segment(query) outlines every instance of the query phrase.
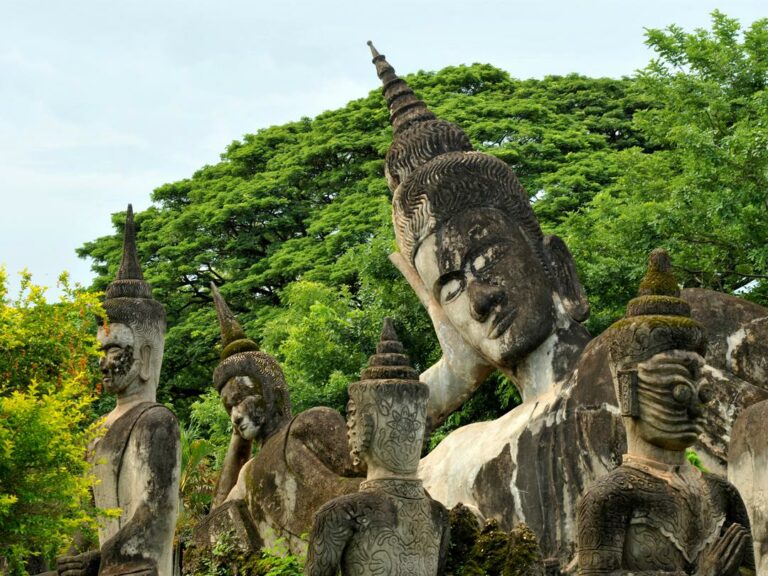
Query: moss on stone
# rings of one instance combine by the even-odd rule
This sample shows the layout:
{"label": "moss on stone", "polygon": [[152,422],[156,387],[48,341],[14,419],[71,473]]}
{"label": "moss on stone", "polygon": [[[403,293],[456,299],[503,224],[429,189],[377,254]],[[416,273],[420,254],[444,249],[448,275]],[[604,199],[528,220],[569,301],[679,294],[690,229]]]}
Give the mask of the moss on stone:
{"label": "moss on stone", "polygon": [[446,573],[458,576],[544,576],[544,566],[536,535],[524,524],[520,524],[508,533],[501,529],[496,520],[488,520],[481,531],[473,514],[465,507],[459,505],[451,511],[451,543]]}

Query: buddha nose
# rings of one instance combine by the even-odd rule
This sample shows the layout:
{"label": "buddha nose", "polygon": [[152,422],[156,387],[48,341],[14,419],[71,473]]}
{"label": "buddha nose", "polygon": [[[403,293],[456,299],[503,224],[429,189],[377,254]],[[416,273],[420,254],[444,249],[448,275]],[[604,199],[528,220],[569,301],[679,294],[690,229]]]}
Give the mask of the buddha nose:
{"label": "buddha nose", "polygon": [[502,286],[492,284],[475,280],[470,280],[467,287],[471,314],[474,319],[480,322],[484,322],[492,311],[506,302],[507,296]]}

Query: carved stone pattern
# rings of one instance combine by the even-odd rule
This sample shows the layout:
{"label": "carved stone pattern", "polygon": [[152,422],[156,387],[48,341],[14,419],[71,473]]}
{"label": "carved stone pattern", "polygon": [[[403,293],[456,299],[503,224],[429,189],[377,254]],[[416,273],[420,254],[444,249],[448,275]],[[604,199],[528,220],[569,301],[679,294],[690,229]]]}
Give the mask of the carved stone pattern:
{"label": "carved stone pattern", "polygon": [[384,394],[374,394],[376,400],[365,408],[369,411],[377,411],[388,420],[385,426],[376,431],[374,441],[376,446],[372,448],[384,464],[392,471],[398,473],[408,473],[415,470],[420,456],[419,452],[426,425],[426,398],[413,400],[415,404],[411,410],[406,405],[394,406],[391,399]]}
{"label": "carved stone pattern", "polygon": [[310,545],[306,571],[311,576],[329,576],[337,574],[338,568],[346,576],[431,576],[437,574],[444,555],[444,538],[448,523],[447,513],[443,507],[427,497],[412,499],[397,498],[385,493],[364,491],[357,494],[339,498],[327,504],[318,511]]}
{"label": "carved stone pattern", "polygon": [[737,519],[727,517],[728,502],[733,496],[723,489],[722,482],[709,475],[703,475],[698,483],[686,485],[683,481],[673,483],[650,472],[625,463],[592,486],[579,504],[578,511],[579,541],[579,575],[607,574],[617,570],[641,571],[645,573],[688,574],[695,570],[702,550],[718,536],[723,525],[733,523]]}
{"label": "carved stone pattern", "polygon": [[543,252],[543,235],[527,199],[527,195],[509,166],[496,158],[477,152],[454,152],[442,155],[420,167],[409,176],[395,192],[393,200],[393,218],[398,246],[408,260],[413,262],[418,247],[424,239],[435,231],[439,224],[460,213],[479,207],[496,208],[510,215],[520,226],[545,270],[549,270],[549,264]]}

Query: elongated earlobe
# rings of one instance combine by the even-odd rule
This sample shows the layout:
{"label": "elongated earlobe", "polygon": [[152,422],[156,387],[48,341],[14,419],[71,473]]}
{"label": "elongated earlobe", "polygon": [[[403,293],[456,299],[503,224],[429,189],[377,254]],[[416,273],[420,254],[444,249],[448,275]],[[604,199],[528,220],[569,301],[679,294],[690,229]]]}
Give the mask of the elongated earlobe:
{"label": "elongated earlobe", "polygon": [[152,370],[151,362],[152,358],[152,348],[147,344],[143,344],[140,350],[141,368],[140,373],[140,377],[143,382],[149,381],[151,376]]}
{"label": "elongated earlobe", "polygon": [[589,315],[589,305],[586,293],[578,277],[573,258],[564,242],[557,236],[549,235],[544,237],[544,247],[559,295],[568,314],[579,323],[585,321]]}

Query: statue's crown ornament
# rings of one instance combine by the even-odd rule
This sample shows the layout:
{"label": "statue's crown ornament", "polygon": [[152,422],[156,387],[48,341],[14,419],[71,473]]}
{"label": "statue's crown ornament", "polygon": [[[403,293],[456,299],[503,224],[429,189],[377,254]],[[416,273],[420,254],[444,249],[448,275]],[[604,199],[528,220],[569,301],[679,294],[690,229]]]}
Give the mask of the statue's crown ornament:
{"label": "statue's crown ornament", "polygon": [[416,469],[426,428],[426,410],[429,393],[429,386],[419,381],[417,372],[412,366],[394,329],[391,319],[385,318],[380,340],[375,354],[370,357],[368,365],[361,374],[361,380],[349,385],[349,396],[355,406],[356,418],[362,420],[366,447],[375,452],[377,459],[390,471],[396,473],[411,473]]}
{"label": "statue's crown ornament", "polygon": [[244,331],[232,312],[215,284],[211,282],[210,287],[217,315],[221,330],[223,349],[220,356],[222,360],[239,352],[258,351],[258,345],[252,340],[247,337]]}
{"label": "statue's crown ornament", "polygon": [[214,385],[219,393],[231,378],[248,376],[254,387],[254,393],[263,397],[266,407],[276,415],[272,423],[276,426],[284,420],[291,418],[291,408],[290,399],[284,375],[276,359],[265,352],[260,351],[256,343],[248,338],[216,286],[211,282],[211,290],[221,330],[223,349],[221,353],[221,360],[214,370],[213,379]]}
{"label": "statue's crown ornament", "polygon": [[664,249],[656,249],[651,252],[646,273],[640,284],[639,295],[629,302],[625,317],[613,324],[606,332],[611,360],[617,371],[616,386],[623,413],[635,415],[635,403],[632,399],[632,379],[635,365],[646,360],[659,353],[675,350],[692,351],[704,356],[706,352],[707,340],[705,328],[691,317],[690,305],[680,298],[680,291],[672,270],[669,254]]}
{"label": "statue's crown ornament", "polygon": [[151,287],[144,279],[137,252],[134,217],[132,206],[130,203],[127,208],[124,235],[122,258],[114,281],[110,283],[105,292],[104,308],[110,322],[138,326],[160,325],[162,332],[165,328],[165,311],[162,305],[153,298]]}
{"label": "statue's crown ornament", "polygon": [[474,151],[471,142],[461,128],[450,122],[437,118],[414,93],[404,80],[398,77],[390,64],[369,42],[378,76],[382,80],[384,96],[389,108],[394,135],[392,144],[386,155],[385,172],[389,186],[393,193],[393,220],[398,247],[407,260],[413,263],[419,244],[446,221],[459,213],[482,208],[496,209],[509,215],[522,228],[525,237],[545,268],[549,271],[549,262],[544,253],[542,232],[530,206],[527,194],[508,165],[491,155]]}

